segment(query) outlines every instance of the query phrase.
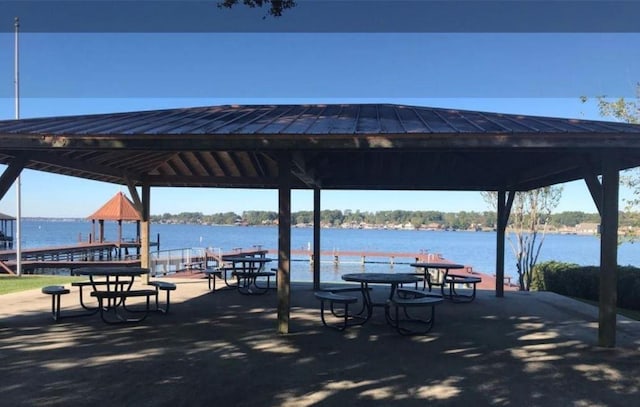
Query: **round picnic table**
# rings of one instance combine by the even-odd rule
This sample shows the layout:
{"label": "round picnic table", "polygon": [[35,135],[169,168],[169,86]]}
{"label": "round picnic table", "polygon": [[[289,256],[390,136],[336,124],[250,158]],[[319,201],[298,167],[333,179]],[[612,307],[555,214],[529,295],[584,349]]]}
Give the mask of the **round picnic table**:
{"label": "round picnic table", "polygon": [[[244,256],[223,256],[223,262],[227,262],[231,263],[231,273],[236,277],[237,281],[236,287],[241,294],[263,294],[267,292],[270,287],[270,278],[276,274],[274,272],[264,271],[264,265],[274,260],[273,259],[264,257]],[[258,278],[267,278],[266,286],[257,285]],[[222,273],[226,285],[230,286],[227,282],[227,270],[223,268]]]}
{"label": "round picnic table", "polygon": [[[455,269],[464,269],[465,266],[461,264],[440,262],[419,262],[415,263],[411,263],[410,266],[415,268],[422,269],[422,274],[424,278],[423,283],[423,290],[428,285],[430,292],[433,286],[440,286],[443,296],[444,294],[443,289],[447,275],[448,275],[450,270]],[[437,275],[434,282],[431,277],[431,274],[429,273],[429,269],[437,270]],[[443,270],[442,276],[441,274],[441,270]],[[420,271],[416,272],[420,274]]]}
{"label": "round picnic table", "polygon": [[[476,276],[456,274],[451,274],[449,270],[465,269],[464,265],[452,263],[435,262],[420,262],[409,264],[413,267],[422,268],[424,273],[424,281],[429,287],[430,292],[433,285],[440,286],[442,296],[457,302],[470,302],[475,298],[476,290],[476,284],[481,283],[481,278]],[[472,285],[472,293],[468,295],[466,294],[461,294],[456,291],[456,284]],[[431,276],[428,269],[445,270],[442,276],[438,275],[438,278],[436,282],[431,281]],[[448,293],[445,292],[445,286],[448,286]]]}
{"label": "round picnic table", "polygon": [[[138,322],[143,320],[149,312],[149,297],[157,294],[156,290],[132,290],[132,288],[135,278],[149,273],[149,268],[122,266],[99,266],[95,267],[84,267],[78,268],[73,271],[74,274],[88,276],[93,290],[91,295],[99,299],[99,304],[98,309],[104,322],[110,323],[131,322]],[[141,311],[132,311],[126,307],[126,299],[129,297],[138,297],[143,296],[147,298],[145,312],[143,317],[134,319],[122,317],[116,308],[122,307],[125,311],[132,312],[143,312]],[[105,311],[113,311],[116,321],[105,318]],[[101,291],[99,287],[105,287]],[[104,278],[100,280],[95,278]],[[102,301],[106,299],[106,303]]]}
{"label": "round picnic table", "polygon": [[374,307],[385,307],[385,316],[388,322],[389,318],[386,311],[387,307],[387,301],[377,303],[373,301],[371,297],[369,284],[385,284],[390,285],[388,300],[392,299],[397,289],[398,285],[408,283],[418,283],[421,279],[417,275],[404,273],[349,273],[341,276],[343,280],[351,282],[359,282],[361,286],[362,297],[367,311],[366,322],[371,318]]}

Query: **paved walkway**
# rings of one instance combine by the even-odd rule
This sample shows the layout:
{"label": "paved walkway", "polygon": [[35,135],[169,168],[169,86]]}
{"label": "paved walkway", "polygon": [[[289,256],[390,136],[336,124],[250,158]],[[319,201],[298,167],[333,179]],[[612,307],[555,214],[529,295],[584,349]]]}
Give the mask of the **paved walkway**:
{"label": "paved walkway", "polygon": [[[429,335],[421,337],[401,337],[386,325],[380,309],[369,324],[342,333],[322,327],[319,318],[319,307],[308,284],[293,284],[290,335],[276,334],[276,292],[260,296],[243,296],[232,290],[209,293],[205,280],[178,280],[178,288],[173,294],[172,312],[166,316],[153,314],[141,324],[125,326],[105,326],[97,316],[53,322],[49,314],[50,300],[37,290],[0,296],[0,405],[85,405],[100,406],[181,405],[286,406],[381,405],[616,406],[636,405],[640,395],[640,323],[619,317],[616,349],[598,348],[597,343],[597,308],[549,293],[510,293],[498,300],[491,291],[480,291],[476,300],[468,305],[446,302],[438,308],[436,325]],[[77,298],[75,291],[62,300],[66,309],[74,308]]]}

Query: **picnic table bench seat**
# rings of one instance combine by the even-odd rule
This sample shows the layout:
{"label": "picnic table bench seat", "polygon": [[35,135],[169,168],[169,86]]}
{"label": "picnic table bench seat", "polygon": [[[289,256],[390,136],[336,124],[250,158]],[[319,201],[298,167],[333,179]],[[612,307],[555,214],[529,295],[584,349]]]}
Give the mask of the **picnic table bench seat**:
{"label": "picnic table bench seat", "polygon": [[[116,285],[116,282],[98,281],[75,281],[71,283],[71,287],[79,287],[79,296],[80,304],[84,309],[92,311],[93,310],[97,310],[97,306],[89,306],[85,304],[84,299],[83,291],[84,287],[104,286],[108,284]],[[119,282],[118,285],[122,286],[129,283]]]}
{"label": "picnic table bench seat", "polygon": [[438,294],[427,291],[416,289],[400,287],[396,290],[397,295],[401,298],[415,298],[424,297],[443,298],[441,294]]}
{"label": "picnic table bench seat", "polygon": [[[115,291],[92,291],[91,296],[96,297],[98,300],[100,314],[101,318],[105,323],[110,324],[140,322],[146,318],[151,310],[150,305],[150,298],[157,296],[157,290],[153,289],[141,289],[137,290]],[[145,314],[138,318],[131,318],[125,317],[118,313],[117,307],[113,306],[106,307],[104,302],[105,300],[112,301],[120,301],[122,308],[129,312],[140,312]],[[126,306],[126,298],[146,297],[145,308],[142,310],[135,310],[131,309]],[[113,311],[115,319],[111,319],[106,316],[109,311]]]}
{"label": "picnic table bench seat", "polygon": [[[441,295],[413,289],[399,288],[395,296],[388,300],[387,317],[390,323],[400,335],[419,335],[428,333],[432,329],[435,319],[435,306],[443,302],[443,298]],[[429,308],[426,317],[417,317],[412,315],[409,311],[410,308]],[[401,308],[403,312],[401,316],[400,312]]]}
{"label": "picnic table bench seat", "polygon": [[[357,292],[362,294],[362,286],[352,286],[348,285],[346,286],[334,286],[325,288],[321,288],[320,291],[329,292],[336,294],[339,294],[353,292]],[[360,310],[355,315],[363,315],[366,308],[366,302],[364,296],[362,299],[362,304]],[[367,287],[367,291],[372,291],[372,287]]]}
{"label": "picnic table bench seat", "polygon": [[[176,285],[173,283],[157,280],[151,281],[147,284],[155,287],[156,293],[155,298],[156,310],[164,314],[169,313],[170,301],[170,292],[176,290]],[[159,302],[159,295],[160,291],[166,291],[166,299],[164,307],[160,307]]]}
{"label": "picnic table bench seat", "polygon": [[[454,274],[450,274],[446,276],[445,282],[449,288],[449,293],[447,294],[444,293],[444,286],[443,289],[443,294],[448,298],[455,302],[470,302],[474,300],[476,295],[476,285],[482,281],[480,277],[460,275]],[[458,293],[456,289],[456,285],[464,285],[471,288],[471,294],[462,294]]]}
{"label": "picnic table bench seat", "polygon": [[232,273],[237,277],[245,278],[258,277],[266,277],[270,278],[275,276],[275,273],[270,271],[257,272],[251,271],[236,271]]}
{"label": "picnic table bench seat", "polygon": [[222,279],[223,279],[223,272],[222,268],[208,268],[203,271],[203,272],[208,282],[208,289],[213,292],[215,292],[215,281],[216,277]]}
{"label": "picnic table bench seat", "polygon": [[54,321],[58,321],[61,317],[60,316],[60,308],[61,296],[70,293],[70,290],[62,286],[53,285],[51,286],[46,286],[42,288],[42,293],[45,294],[50,295],[52,301],[51,310]]}
{"label": "picnic table bench seat", "polygon": [[[365,322],[365,318],[349,313],[349,305],[357,303],[358,298],[354,296],[326,291],[316,291],[313,295],[321,301],[321,319],[324,326],[334,328],[340,331],[342,331],[349,326],[360,325]],[[325,313],[326,308],[325,303],[329,302],[329,310],[334,317],[341,319],[340,323],[328,322]],[[341,311],[337,311],[336,304],[340,305]]]}
{"label": "picnic table bench seat", "polygon": [[[276,276],[276,272],[266,271],[250,271],[236,270],[232,273],[237,279],[237,285],[238,291],[242,294],[265,294],[271,287],[270,278]],[[258,284],[258,278],[266,278],[266,286]]]}
{"label": "picnic table bench seat", "polygon": [[[333,287],[321,288],[320,291],[335,293],[354,292],[361,292],[362,288],[359,286],[345,286],[343,287]],[[368,287],[369,290],[371,290],[371,287]]]}

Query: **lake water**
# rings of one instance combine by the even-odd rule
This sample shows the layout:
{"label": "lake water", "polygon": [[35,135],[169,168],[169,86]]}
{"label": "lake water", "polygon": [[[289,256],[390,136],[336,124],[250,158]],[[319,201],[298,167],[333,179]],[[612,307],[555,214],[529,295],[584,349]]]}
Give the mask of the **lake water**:
{"label": "lake water", "polygon": [[[494,275],[496,232],[462,232],[390,230],[321,229],[321,251],[348,251],[430,253],[438,253],[449,260],[471,266],[474,270]],[[203,247],[221,248],[224,252],[240,247],[250,250],[255,244],[267,249],[277,249],[277,227],[251,227],[151,224],[152,241],[160,234],[160,250]],[[90,221],[58,221],[25,219],[22,223],[23,248],[63,245],[86,240],[92,231]],[[576,263],[582,265],[599,265],[599,249],[600,241],[596,236],[564,235],[546,235],[539,261],[552,260]],[[358,258],[346,259],[338,267],[334,266],[331,258],[322,258],[322,281],[339,281],[342,273],[363,270]],[[618,264],[640,266],[640,244],[625,243],[619,247]],[[313,230],[309,228],[293,228],[292,233],[292,249],[304,249],[313,244]],[[312,281],[312,275],[308,261],[295,261],[292,266],[292,281]],[[505,274],[516,278],[515,260],[507,240],[506,249]],[[105,222],[105,240],[117,240],[117,222]],[[123,238],[135,238],[135,224],[123,224]],[[383,271],[391,267],[386,264],[365,264],[366,271]],[[406,264],[395,264],[394,271],[414,270]]]}

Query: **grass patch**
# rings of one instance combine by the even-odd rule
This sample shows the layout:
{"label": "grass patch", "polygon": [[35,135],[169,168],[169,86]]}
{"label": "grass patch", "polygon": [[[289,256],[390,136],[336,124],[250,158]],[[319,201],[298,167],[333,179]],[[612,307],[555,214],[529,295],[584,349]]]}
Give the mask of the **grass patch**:
{"label": "grass patch", "polygon": [[63,276],[41,275],[24,275],[19,277],[10,275],[0,275],[0,295],[16,292],[39,288],[49,285],[64,285],[74,281],[81,281],[85,278],[77,276]]}
{"label": "grass patch", "polygon": [[[616,310],[616,313],[624,316],[628,318],[640,321],[640,311],[621,308],[618,307]],[[599,305],[597,301],[586,300],[581,298],[574,297],[570,297],[578,301],[592,305],[598,307]]]}

